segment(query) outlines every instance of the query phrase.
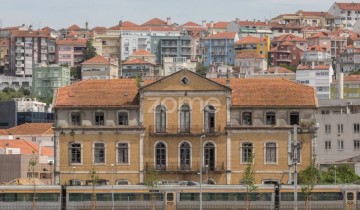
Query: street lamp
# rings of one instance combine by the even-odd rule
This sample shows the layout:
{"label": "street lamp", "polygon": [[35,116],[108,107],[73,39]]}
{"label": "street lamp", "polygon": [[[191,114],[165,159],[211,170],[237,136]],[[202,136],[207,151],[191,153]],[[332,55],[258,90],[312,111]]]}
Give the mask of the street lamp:
{"label": "street lamp", "polygon": [[72,185],[75,185],[75,173],[76,167],[73,167],[73,178]]}
{"label": "street lamp", "polygon": [[112,210],[114,210],[114,164],[111,164],[111,168],[112,178]]}
{"label": "street lamp", "polygon": [[200,208],[198,209],[202,210],[202,173],[203,157],[203,151],[202,142],[202,138],[204,138],[207,136],[203,135],[201,136],[200,137],[200,184],[199,182],[200,186],[200,193],[199,198]]}
{"label": "street lamp", "polygon": [[334,169],[335,167],[334,176],[334,182],[336,185],[336,172],[337,166],[335,164]]}

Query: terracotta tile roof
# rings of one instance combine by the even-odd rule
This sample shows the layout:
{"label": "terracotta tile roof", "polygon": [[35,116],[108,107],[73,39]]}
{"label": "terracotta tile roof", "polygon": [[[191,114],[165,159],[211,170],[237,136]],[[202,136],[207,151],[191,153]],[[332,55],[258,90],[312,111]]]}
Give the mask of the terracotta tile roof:
{"label": "terracotta tile roof", "polygon": [[235,42],[235,45],[250,44],[266,43],[266,38],[259,38],[255,37],[248,35],[250,36],[247,36],[238,40],[239,41]]}
{"label": "terracotta tile roof", "polygon": [[167,25],[167,22],[158,18],[154,18],[142,24],[141,26],[158,26]]}
{"label": "terracotta tile roof", "polygon": [[139,104],[137,96],[138,92],[137,84],[135,79],[110,79],[106,80],[85,80],[68,86],[62,87],[57,89],[57,92],[54,98],[55,103],[54,108],[67,107],[121,107],[138,106]]}
{"label": "terracotta tile roof", "polygon": [[247,59],[252,58],[256,59],[255,58],[259,59],[264,58],[264,57],[256,53],[238,53],[236,56],[236,58],[241,59]]}
{"label": "terracotta tile roof", "polygon": [[8,135],[8,133],[6,129],[0,129],[0,135]]}
{"label": "terracotta tile roof", "polygon": [[311,46],[306,49],[309,51],[313,51],[322,52],[326,52],[327,51],[326,47],[316,46]]}
{"label": "terracotta tile roof", "polygon": [[344,76],[344,81],[356,81],[360,82],[360,75],[346,75],[348,76]]}
{"label": "terracotta tile roof", "polygon": [[295,44],[289,41],[286,41],[280,44],[281,45],[288,46],[292,46]]}
{"label": "terracotta tile roof", "polygon": [[13,37],[48,37],[48,34],[43,32],[44,31],[38,30],[40,31],[25,31],[15,30],[17,31],[12,31],[11,34]]}
{"label": "terracotta tile roof", "polygon": [[[38,154],[38,148],[39,150],[38,144],[24,140],[20,140],[22,139],[18,140],[0,140],[0,148],[4,148],[2,149],[9,148],[18,148],[20,149],[20,153],[24,155],[29,155]],[[54,155],[54,150],[51,148],[45,147],[41,147],[41,155],[44,156],[48,156],[53,157]]]}
{"label": "terracotta tile roof", "polygon": [[[219,22],[213,23],[213,28],[216,29],[226,29],[229,23],[230,22],[220,21]],[[210,30],[211,26],[211,23],[207,23],[206,25]]]}
{"label": "terracotta tile roof", "polygon": [[236,32],[220,32],[222,33],[213,34],[206,37],[203,39],[234,39],[236,34]]}
{"label": "terracotta tile roof", "polygon": [[200,27],[202,26],[194,22],[189,21],[191,22],[188,22],[180,26],[187,27]]}
{"label": "terracotta tile roof", "polygon": [[102,56],[98,55],[96,55],[96,56],[90,59],[83,62],[82,64],[108,64],[110,63],[109,59],[106,58]]}
{"label": "terracotta tile roof", "polygon": [[144,60],[140,58],[136,58],[134,59],[128,60],[121,64],[126,65],[133,65],[140,64],[144,64],[155,65],[150,62]]}
{"label": "terracotta tile roof", "polygon": [[10,128],[6,130],[9,136],[10,135],[52,135],[54,134],[53,129],[52,130],[53,124],[51,123],[27,123],[14,127]]}
{"label": "terracotta tile roof", "polygon": [[264,71],[264,72],[271,73],[276,73],[274,72],[279,73],[290,73],[294,74],[296,73],[288,69],[281,66],[274,66],[276,67],[272,67]]}
{"label": "terracotta tile roof", "polygon": [[241,26],[269,26],[269,24],[265,23],[267,22],[259,21],[240,21],[237,23]]}
{"label": "terracotta tile roof", "polygon": [[345,10],[360,10],[360,3],[353,3],[355,2],[349,3],[343,3],[335,2],[335,3],[340,9]]}
{"label": "terracotta tile roof", "polygon": [[121,26],[124,27],[135,27],[140,26],[130,21],[124,21],[126,22],[122,22]]}
{"label": "terracotta tile roof", "polygon": [[[317,11],[302,11],[301,10],[302,16],[311,16],[320,17],[333,18],[334,16],[327,12]],[[299,12],[301,12],[299,11],[297,12],[300,14]]]}
{"label": "terracotta tile roof", "polygon": [[330,66],[324,65],[314,66],[314,69],[312,69],[312,66],[306,65],[299,65],[297,68],[297,70],[329,70],[330,68]]}
{"label": "terracotta tile roof", "polygon": [[108,29],[105,27],[98,26],[93,28],[92,27],[91,31],[102,32],[106,31]]}
{"label": "terracotta tile roof", "polygon": [[141,49],[136,51],[131,55],[129,56],[155,56],[155,55],[148,51]]}
{"label": "terracotta tile roof", "polygon": [[0,40],[0,46],[9,46],[10,41],[9,40],[8,38],[3,38],[1,39]]}
{"label": "terracotta tile roof", "polygon": [[[280,78],[230,78],[230,86],[232,90],[232,106],[251,107],[300,107],[315,108],[317,105],[316,93],[314,88],[284,79]],[[213,80],[221,84],[226,84],[226,79],[217,78]]]}
{"label": "terracotta tile roof", "polygon": [[291,34],[283,34],[285,35],[280,35],[280,36],[273,39],[273,42],[277,42],[292,41],[292,42],[297,41],[306,42],[307,40],[298,36]]}
{"label": "terracotta tile roof", "polygon": [[323,32],[319,32],[315,34],[308,38],[311,38],[309,39],[314,38],[329,38],[330,40],[330,34],[331,33],[327,32],[321,31]]}
{"label": "terracotta tile roof", "polygon": [[78,25],[74,24],[75,25],[72,25],[66,29],[69,31],[77,31],[82,30]]}
{"label": "terracotta tile roof", "polygon": [[87,39],[83,38],[79,38],[77,39],[57,39],[56,42],[57,45],[80,45],[85,46],[86,44]]}

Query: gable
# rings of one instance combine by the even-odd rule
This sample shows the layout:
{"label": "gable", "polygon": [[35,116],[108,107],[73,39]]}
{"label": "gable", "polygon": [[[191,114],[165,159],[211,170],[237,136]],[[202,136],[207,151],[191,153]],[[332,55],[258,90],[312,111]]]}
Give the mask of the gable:
{"label": "gable", "polygon": [[[145,86],[141,89],[144,91],[229,91],[230,88],[215,82],[186,69],[182,69],[184,70],[179,71],[168,76],[155,82]],[[188,83],[184,85],[181,79],[188,78]]]}

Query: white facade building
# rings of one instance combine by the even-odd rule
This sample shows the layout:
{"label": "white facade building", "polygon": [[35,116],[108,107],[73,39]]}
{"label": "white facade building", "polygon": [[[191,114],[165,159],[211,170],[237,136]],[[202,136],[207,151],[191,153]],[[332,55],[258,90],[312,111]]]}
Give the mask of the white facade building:
{"label": "white facade building", "polygon": [[162,76],[167,76],[183,69],[187,69],[194,72],[196,71],[197,62],[192,62],[191,60],[184,57],[164,57],[163,60],[163,69],[161,75]]}
{"label": "white facade building", "polygon": [[38,99],[24,98],[15,98],[12,100],[16,101],[16,108],[17,112],[51,112],[51,107],[49,108],[46,103],[40,102],[36,100]]}
{"label": "white facade building", "polygon": [[332,77],[334,73],[332,66],[317,66],[311,65],[313,66],[307,66],[299,65],[296,72],[296,80],[298,83],[305,84],[312,87],[316,88],[317,94],[318,99],[330,99],[330,85],[332,81]]}
{"label": "white facade building", "polygon": [[121,31],[120,37],[120,54],[121,52],[120,59],[121,61],[127,60],[130,55],[139,50],[143,50],[150,51],[150,42],[151,34],[149,31],[145,30],[143,31]]}
{"label": "white facade building", "polygon": [[360,3],[356,3],[352,2],[346,3],[334,2],[330,8],[329,7],[328,13],[329,13],[335,17],[335,26],[352,30],[354,25],[360,17]]}

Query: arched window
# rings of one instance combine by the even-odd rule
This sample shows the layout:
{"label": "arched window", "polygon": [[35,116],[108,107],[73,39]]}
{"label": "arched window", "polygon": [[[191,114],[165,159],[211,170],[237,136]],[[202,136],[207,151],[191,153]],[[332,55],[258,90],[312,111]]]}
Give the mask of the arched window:
{"label": "arched window", "polygon": [[254,160],[252,160],[253,156],[253,144],[249,142],[246,142],[242,143],[242,162],[245,163],[250,163]]}
{"label": "arched window", "polygon": [[156,133],[165,133],[166,131],[166,110],[165,106],[161,105],[158,105],[156,108],[155,125],[156,129]]}
{"label": "arched window", "polygon": [[129,181],[128,180],[120,179],[122,180],[117,180],[116,183],[118,185],[129,185]]}
{"label": "arched window", "polygon": [[156,166],[156,170],[165,170],[166,168],[166,145],[162,142],[160,142],[156,144],[155,150]]}
{"label": "arched window", "polygon": [[82,145],[79,143],[74,143],[74,142],[69,144],[69,156],[70,164],[77,163],[81,163],[82,161]]}
{"label": "arched window", "polygon": [[276,163],[277,159],[277,155],[276,157],[277,152],[276,143],[272,142],[267,142],[266,145],[266,163]]}
{"label": "arched window", "polygon": [[190,131],[190,108],[189,106],[185,104],[186,105],[182,105],[180,109],[180,132],[183,133],[189,133]]}
{"label": "arched window", "polygon": [[209,179],[205,181],[205,184],[209,184],[214,185],[216,184],[215,180],[211,179]]}
{"label": "arched window", "polygon": [[118,160],[118,164],[125,164],[129,163],[129,148],[128,143],[119,143],[118,142],[117,147],[118,155],[117,153]]}
{"label": "arched window", "polygon": [[183,142],[180,146],[180,169],[183,170],[190,170],[191,154],[191,148],[189,143],[187,142]]}
{"label": "arched window", "polygon": [[94,163],[105,163],[105,144],[103,143],[94,143],[94,148],[93,146],[94,154]]}
{"label": "arched window", "polygon": [[204,131],[208,133],[212,133],[215,132],[215,107],[211,105],[209,105],[205,107],[204,112]]}
{"label": "arched window", "polygon": [[211,171],[215,170],[215,147],[213,143],[211,142],[207,142],[204,146],[204,158],[205,170],[209,170]]}

